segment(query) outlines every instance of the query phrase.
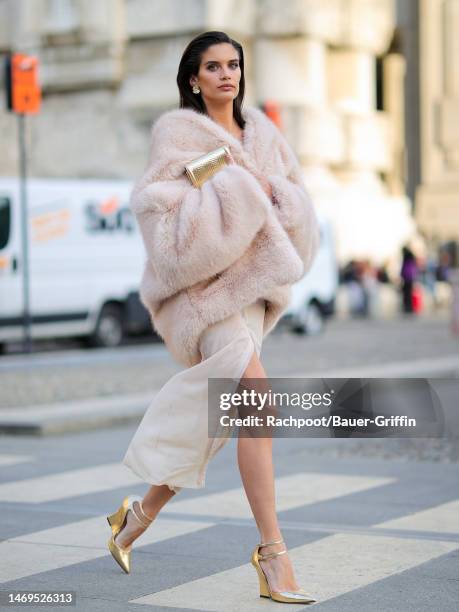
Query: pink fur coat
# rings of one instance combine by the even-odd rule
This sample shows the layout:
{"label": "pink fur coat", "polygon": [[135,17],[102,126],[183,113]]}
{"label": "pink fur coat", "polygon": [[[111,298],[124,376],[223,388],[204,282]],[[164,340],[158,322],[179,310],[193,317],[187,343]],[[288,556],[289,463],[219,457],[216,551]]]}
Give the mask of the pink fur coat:
{"label": "pink fur coat", "polygon": [[[150,314],[153,327],[162,338],[173,357],[182,365],[191,366],[200,362],[199,337],[206,328],[261,298],[267,300],[263,337],[271,331],[290,302],[290,285],[299,280],[310,268],[319,246],[319,227],[313,204],[304,186],[301,169],[294,153],[278,127],[258,108],[250,106],[241,111],[246,122],[242,143],[208,116],[191,109],[175,109],[164,113],[153,123],[148,165],[134,186],[129,205],[135,215],[146,250],[146,259],[139,291],[140,299]],[[200,188],[194,187],[184,172],[184,164],[222,145],[228,145],[235,163],[221,169]],[[257,178],[263,175],[270,182],[274,198],[270,201]]]}

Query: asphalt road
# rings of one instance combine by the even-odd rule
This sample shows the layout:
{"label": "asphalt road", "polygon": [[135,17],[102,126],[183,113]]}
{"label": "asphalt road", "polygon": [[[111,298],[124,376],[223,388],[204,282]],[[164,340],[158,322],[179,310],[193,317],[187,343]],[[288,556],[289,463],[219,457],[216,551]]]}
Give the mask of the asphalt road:
{"label": "asphalt road", "polygon": [[[457,408],[457,339],[451,336],[446,320],[332,322],[324,336],[305,339],[278,331],[266,339],[261,357],[270,376],[288,376],[295,372],[313,373],[345,371],[364,376],[364,372],[420,371],[438,374],[431,382],[446,410],[447,425],[444,439],[276,438],[274,442],[277,506],[280,524],[299,583],[318,600],[315,608],[332,612],[390,612],[457,611],[459,599],[459,412]],[[137,424],[133,424],[44,437],[20,435],[0,437],[0,600],[9,591],[72,591],[76,596],[75,611],[189,610],[246,611],[286,608],[258,596],[258,578],[249,560],[259,536],[245,496],[237,466],[236,439],[231,439],[209,465],[204,489],[184,489],[167,504],[152,525],[134,544],[131,575],[123,574],[105,547],[111,533],[105,516],[115,511],[126,494],[144,494],[148,487],[120,463]],[[0,359],[1,408],[32,412],[48,402],[69,402],[124,396],[140,391],[149,394],[179,369],[161,345],[125,347],[117,351],[54,350],[32,355],[6,355]],[[44,604],[20,609],[52,609]],[[312,609],[289,603],[289,609]]]}
{"label": "asphalt road", "polygon": [[[73,591],[76,595],[76,611],[188,610],[246,611],[280,609],[281,605],[259,598],[257,576],[248,559],[259,537],[243,491],[236,461],[236,439],[231,439],[210,464],[203,490],[184,489],[166,505],[155,521],[134,545],[131,575],[124,574],[105,549],[110,531],[105,516],[115,511],[125,494],[143,494],[148,488],[119,463],[135,427],[124,427],[49,438],[7,437],[2,438],[0,500],[0,527],[1,591]],[[386,453],[362,452],[362,440],[313,439],[274,439],[276,486],[280,524],[299,583],[318,599],[317,609],[336,612],[391,612],[456,611],[459,598],[459,472],[457,463],[424,460],[411,448],[409,440],[379,440],[378,445],[386,445]],[[291,603],[289,609],[303,609]]]}

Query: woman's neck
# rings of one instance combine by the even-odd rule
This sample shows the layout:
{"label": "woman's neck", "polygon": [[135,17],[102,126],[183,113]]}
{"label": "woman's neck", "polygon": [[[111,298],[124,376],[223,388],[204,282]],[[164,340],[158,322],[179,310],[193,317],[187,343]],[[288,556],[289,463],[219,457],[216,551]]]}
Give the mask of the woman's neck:
{"label": "woman's neck", "polygon": [[207,110],[209,117],[217,123],[227,131],[232,134],[239,139],[241,129],[238,125],[233,116],[233,106],[231,102],[231,107],[226,106],[221,108],[212,108]]}

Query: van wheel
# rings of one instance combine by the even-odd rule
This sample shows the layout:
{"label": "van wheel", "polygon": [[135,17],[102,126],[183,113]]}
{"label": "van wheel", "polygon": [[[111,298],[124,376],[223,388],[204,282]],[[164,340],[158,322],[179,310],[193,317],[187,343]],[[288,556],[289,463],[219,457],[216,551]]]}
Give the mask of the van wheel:
{"label": "van wheel", "polygon": [[122,311],[120,307],[114,304],[106,304],[100,311],[96,326],[93,332],[88,339],[88,345],[95,347],[115,347],[120,345],[123,339],[124,334],[123,317]]}
{"label": "van wheel", "polygon": [[295,319],[295,322],[293,327],[293,331],[300,334],[316,335],[322,333],[324,326],[324,317],[317,303],[315,302],[310,302],[305,304]]}

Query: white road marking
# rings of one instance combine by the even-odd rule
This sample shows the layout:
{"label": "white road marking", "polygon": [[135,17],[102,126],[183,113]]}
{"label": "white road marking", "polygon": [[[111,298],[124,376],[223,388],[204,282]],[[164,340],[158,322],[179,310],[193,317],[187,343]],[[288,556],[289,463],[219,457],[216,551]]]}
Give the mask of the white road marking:
{"label": "white road marking", "polygon": [[[278,512],[289,510],[294,508],[327,500],[385,485],[395,481],[393,478],[370,477],[364,476],[351,476],[343,474],[335,474],[305,472],[276,478],[275,482],[276,506]],[[172,505],[163,507],[162,513],[173,512],[182,512],[190,515],[203,514],[229,518],[251,518],[252,514],[244,490],[239,487],[229,490],[193,498],[180,500],[180,496]]]}
{"label": "white road marking", "polygon": [[394,519],[380,523],[374,527],[410,530],[438,532],[439,533],[452,533],[459,534],[459,500],[454,500],[449,502],[419,511]]}
{"label": "white road marking", "polygon": [[[354,534],[334,534],[311,543],[288,549],[299,585],[320,603],[409,569],[459,548],[457,543]],[[206,611],[231,612],[253,612],[255,607],[269,605],[269,611],[275,603],[259,596],[259,585],[255,568],[249,562],[244,565],[179,585],[175,587],[130,600],[129,603],[157,606],[198,609]],[[289,604],[289,610],[301,610],[306,605]]]}
{"label": "white road marking", "polygon": [[0,501],[30,503],[41,503],[48,502],[85,495],[102,491],[117,489],[123,487],[145,483],[119,462],[74,470],[0,484]]}
{"label": "white road marking", "polygon": [[[107,547],[107,543],[111,535],[111,529],[104,515],[80,521],[23,535],[0,542],[0,559],[7,562],[2,563],[0,571],[0,583],[31,576],[38,573],[53,570],[105,556],[110,554]],[[133,549],[133,565],[135,561],[135,552],[140,547],[171,538],[177,537],[207,528],[213,525],[202,522],[173,520],[159,516],[152,525],[137,539]],[[118,567],[113,559],[114,568]]]}

